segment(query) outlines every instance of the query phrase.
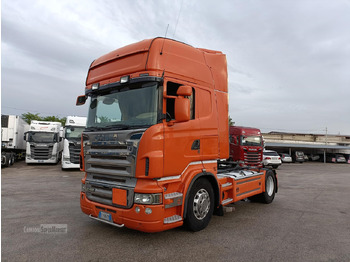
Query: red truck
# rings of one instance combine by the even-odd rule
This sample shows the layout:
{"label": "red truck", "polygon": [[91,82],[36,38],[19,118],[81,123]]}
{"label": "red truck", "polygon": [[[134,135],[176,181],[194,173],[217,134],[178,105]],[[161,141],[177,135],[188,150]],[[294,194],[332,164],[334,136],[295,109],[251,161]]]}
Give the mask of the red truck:
{"label": "red truck", "polygon": [[262,167],[263,149],[263,140],[260,129],[255,128],[238,126],[230,126],[229,130],[230,140],[230,159],[234,165],[238,165],[242,167],[247,166],[260,168]]}
{"label": "red truck", "polygon": [[77,105],[83,104],[89,99],[87,126],[82,135],[82,147],[80,157],[81,170],[85,171],[80,196],[81,210],[91,218],[118,227],[125,227],[146,232],[157,232],[185,225],[191,230],[196,231],[204,229],[208,224],[213,214],[223,215],[223,206],[248,198],[271,204],[277,191],[277,176],[274,171],[256,168],[256,170],[236,169],[220,163],[229,158],[228,85],[226,56],[218,51],[196,48],[174,40],[163,38],[156,38],[143,41],[120,48],[93,61],[87,73],[85,95],[77,97]]}

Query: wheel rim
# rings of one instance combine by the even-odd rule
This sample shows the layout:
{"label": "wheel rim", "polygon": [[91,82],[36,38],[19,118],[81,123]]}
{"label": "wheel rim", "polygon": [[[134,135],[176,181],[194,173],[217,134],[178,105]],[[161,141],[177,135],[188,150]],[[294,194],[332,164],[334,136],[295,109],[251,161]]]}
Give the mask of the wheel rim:
{"label": "wheel rim", "polygon": [[272,196],[274,189],[274,182],[272,177],[270,176],[268,176],[266,183],[266,191],[269,196]]}
{"label": "wheel rim", "polygon": [[194,198],[193,207],[193,211],[196,218],[200,220],[204,219],[208,213],[210,209],[210,197],[208,192],[204,189],[200,189],[196,194]]}

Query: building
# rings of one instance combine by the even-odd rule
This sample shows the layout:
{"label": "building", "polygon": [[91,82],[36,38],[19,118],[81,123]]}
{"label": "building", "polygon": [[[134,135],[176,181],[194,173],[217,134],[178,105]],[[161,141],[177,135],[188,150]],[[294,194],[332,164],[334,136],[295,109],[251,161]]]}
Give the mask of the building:
{"label": "building", "polygon": [[303,134],[295,133],[273,132],[263,134],[265,146],[266,149],[274,150],[280,153],[284,152],[292,155],[292,152],[297,151],[302,151],[307,154],[314,154],[325,155],[329,153],[334,154],[341,154],[350,155],[350,136],[344,135],[337,135]]}

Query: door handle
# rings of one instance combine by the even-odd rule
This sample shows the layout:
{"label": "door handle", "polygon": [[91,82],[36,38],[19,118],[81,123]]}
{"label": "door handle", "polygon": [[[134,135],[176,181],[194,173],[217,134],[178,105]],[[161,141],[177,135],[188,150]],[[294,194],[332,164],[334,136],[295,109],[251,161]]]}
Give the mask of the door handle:
{"label": "door handle", "polygon": [[200,150],[200,140],[198,139],[194,141],[193,142],[193,143],[191,147],[191,150]]}

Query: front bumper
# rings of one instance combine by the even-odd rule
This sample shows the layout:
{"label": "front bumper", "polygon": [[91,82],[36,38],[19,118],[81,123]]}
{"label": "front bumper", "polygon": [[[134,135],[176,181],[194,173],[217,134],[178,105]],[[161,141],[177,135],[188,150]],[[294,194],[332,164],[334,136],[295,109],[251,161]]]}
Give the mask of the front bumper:
{"label": "front bumper", "polygon": [[53,159],[41,160],[37,160],[30,158],[31,159],[27,158],[26,158],[25,162],[28,164],[43,163],[51,164],[55,164],[59,161],[57,159]]}
{"label": "front bumper", "polygon": [[[140,231],[152,233],[153,232],[158,232],[166,230],[180,226],[183,224],[183,220],[172,223],[164,223],[165,211],[164,204],[160,205],[145,205],[135,204],[129,209],[118,208],[94,202],[89,200],[84,192],[81,192],[80,197],[80,203],[82,211],[86,214],[95,218],[99,218],[99,212],[102,211],[110,214],[112,218],[112,222],[117,226],[120,227],[123,225],[128,228]],[[149,214],[145,213],[146,208],[151,208],[153,213]],[[137,213],[136,211],[137,206],[141,210]],[[102,220],[98,219],[100,222],[106,222]]]}
{"label": "front bumper", "polygon": [[61,163],[62,163],[62,167],[63,169],[78,168],[78,169],[80,168],[80,164],[76,164],[69,162],[71,161],[66,161],[62,160]]}
{"label": "front bumper", "polygon": [[278,166],[282,164],[282,162],[280,161],[263,161],[263,165],[266,166],[276,166],[274,165]]}

